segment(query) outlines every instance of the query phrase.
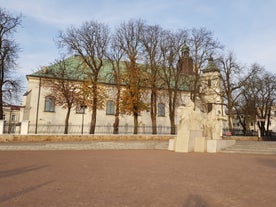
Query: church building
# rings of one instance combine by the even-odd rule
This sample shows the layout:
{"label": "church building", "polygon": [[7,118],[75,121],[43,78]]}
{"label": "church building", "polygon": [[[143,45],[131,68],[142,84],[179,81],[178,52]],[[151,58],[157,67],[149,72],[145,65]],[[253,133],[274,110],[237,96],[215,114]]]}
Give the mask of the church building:
{"label": "church building", "polygon": [[[42,69],[27,76],[28,84],[28,88],[23,98],[22,121],[29,121],[29,134],[57,133],[62,134],[64,130],[64,122],[66,115],[66,110],[55,103],[55,97],[49,94],[49,89],[45,87],[45,83],[50,78],[58,78],[49,76],[49,71],[51,67],[42,67]],[[204,107],[210,111],[215,108],[216,113],[224,113],[221,105],[222,99],[215,94],[220,87],[220,76],[219,71],[215,65],[211,57],[206,68],[200,76],[201,88],[201,92],[208,93],[212,95],[205,95],[200,101],[204,102]],[[95,134],[112,134],[113,128],[115,109],[115,98],[114,94],[116,90],[115,84],[109,79],[101,79],[100,85],[106,89],[107,93],[103,109],[97,109],[97,117]],[[77,104],[71,112],[69,119],[69,134],[88,134],[91,118],[91,109]],[[159,94],[157,101],[157,134],[170,134],[170,122],[168,106],[168,100],[164,92]],[[192,58],[189,55],[189,47],[185,45],[182,50],[182,57],[177,64],[182,68],[182,76],[193,76],[200,72],[195,69]],[[145,110],[140,113],[138,118],[139,122],[139,134],[152,134],[150,110]],[[132,115],[120,114],[119,134],[133,134],[133,119]],[[191,91],[186,89],[178,90],[181,97],[180,105],[185,104],[185,100],[190,99]],[[76,65],[70,69],[72,77],[78,73],[73,70],[77,70],[77,56],[72,56],[66,60],[71,61]],[[102,77],[106,77],[107,73],[113,68],[107,62],[102,71]],[[83,77],[79,76],[73,78],[76,82],[81,80]],[[145,102],[150,102],[150,92],[146,97]],[[177,121],[177,113],[175,117]],[[214,90],[214,87],[219,88]]]}

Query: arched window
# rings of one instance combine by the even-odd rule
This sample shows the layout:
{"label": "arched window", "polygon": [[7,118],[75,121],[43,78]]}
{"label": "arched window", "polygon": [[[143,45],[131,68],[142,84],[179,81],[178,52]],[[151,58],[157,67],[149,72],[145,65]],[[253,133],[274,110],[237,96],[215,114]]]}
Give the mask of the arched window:
{"label": "arched window", "polygon": [[165,117],[165,104],[163,103],[158,103],[158,116]]}
{"label": "arched window", "polygon": [[48,96],[46,97],[45,98],[45,104],[44,111],[47,112],[55,112],[55,101],[54,97]]}
{"label": "arched window", "polygon": [[114,101],[110,100],[109,99],[106,103],[106,115],[114,115],[115,113],[115,106]]}

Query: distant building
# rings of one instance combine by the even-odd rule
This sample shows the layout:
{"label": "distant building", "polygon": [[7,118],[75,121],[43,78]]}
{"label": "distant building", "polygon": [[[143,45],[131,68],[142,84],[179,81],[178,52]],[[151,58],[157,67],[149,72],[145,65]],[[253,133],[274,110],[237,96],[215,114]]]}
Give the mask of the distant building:
{"label": "distant building", "polygon": [[273,105],[272,107],[270,121],[270,130],[273,130],[271,131],[276,132],[276,105]]}
{"label": "distant building", "polygon": [[21,121],[20,112],[22,107],[17,105],[14,105],[4,104],[3,108],[4,116],[4,133],[20,133],[20,119]]}
{"label": "distant building", "polygon": [[[245,133],[249,135],[257,135],[258,127],[258,121],[256,117],[252,117],[249,115],[247,115],[247,116],[241,113],[235,113],[233,117],[233,130],[235,134],[244,134],[242,123],[244,123],[246,128],[246,132]],[[276,133],[276,105],[273,105],[271,109],[271,111],[269,123],[268,122],[268,117],[265,121],[265,129],[267,126],[267,122],[269,125],[269,131]],[[226,132],[227,130],[227,126],[224,131]]]}

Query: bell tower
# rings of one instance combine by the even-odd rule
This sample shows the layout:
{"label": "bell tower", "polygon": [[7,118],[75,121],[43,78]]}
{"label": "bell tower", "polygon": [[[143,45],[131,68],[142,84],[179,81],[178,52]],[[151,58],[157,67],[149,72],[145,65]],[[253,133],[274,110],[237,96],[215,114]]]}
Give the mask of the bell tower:
{"label": "bell tower", "polygon": [[179,66],[181,70],[181,74],[184,75],[193,75],[195,74],[194,69],[193,59],[191,58],[189,52],[190,54],[190,50],[186,43],[185,43],[181,50],[181,57],[179,61],[178,62],[178,66]]}
{"label": "bell tower", "polygon": [[206,106],[208,113],[212,111],[214,108],[218,108],[216,113],[220,113],[218,111],[222,112],[220,108],[221,108],[222,103],[221,90],[221,76],[220,71],[216,65],[215,64],[212,56],[211,55],[208,59],[208,63],[205,69],[202,71],[203,73],[201,77],[201,91],[203,102]]}

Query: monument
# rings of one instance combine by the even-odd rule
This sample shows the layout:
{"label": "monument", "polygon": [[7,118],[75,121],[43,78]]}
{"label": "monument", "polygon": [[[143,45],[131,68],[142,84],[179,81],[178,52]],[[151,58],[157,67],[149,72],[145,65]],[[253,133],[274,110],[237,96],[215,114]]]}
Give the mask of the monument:
{"label": "monument", "polygon": [[188,99],[183,105],[178,108],[177,114],[179,120],[177,134],[173,144],[170,145],[170,150],[174,150],[176,152],[215,152],[228,145],[234,144],[222,139],[222,135],[223,121],[226,121],[226,116],[224,115],[223,100],[221,96],[221,77],[219,69],[215,65],[212,56],[208,60],[208,64],[200,78],[201,87],[200,88],[200,92],[194,102]]}

